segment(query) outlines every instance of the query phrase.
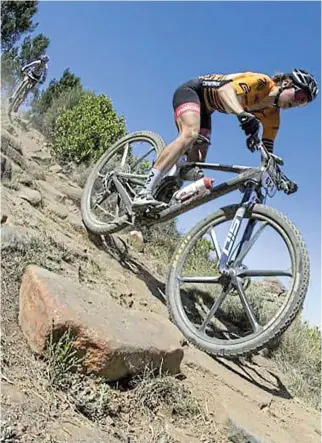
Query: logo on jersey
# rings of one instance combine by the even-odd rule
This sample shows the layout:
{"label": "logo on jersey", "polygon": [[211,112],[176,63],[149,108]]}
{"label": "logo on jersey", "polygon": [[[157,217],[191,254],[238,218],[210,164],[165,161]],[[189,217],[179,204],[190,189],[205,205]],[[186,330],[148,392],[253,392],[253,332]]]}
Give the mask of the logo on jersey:
{"label": "logo on jersey", "polygon": [[221,86],[222,82],[220,81],[213,81],[203,80],[202,82],[202,86],[207,87],[217,87]]}
{"label": "logo on jersey", "polygon": [[247,94],[248,93],[251,91],[251,87],[245,83],[239,83],[239,85],[243,91],[244,92]]}
{"label": "logo on jersey", "polygon": [[259,79],[257,83],[257,87],[256,89],[257,91],[261,91],[261,90],[265,89],[266,86],[268,82],[267,83],[267,79],[263,78]]}

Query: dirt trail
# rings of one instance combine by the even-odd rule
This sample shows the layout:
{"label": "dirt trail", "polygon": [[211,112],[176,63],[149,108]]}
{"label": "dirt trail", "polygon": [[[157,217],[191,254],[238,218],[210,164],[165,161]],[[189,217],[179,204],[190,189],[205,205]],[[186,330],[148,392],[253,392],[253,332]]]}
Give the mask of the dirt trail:
{"label": "dirt trail", "polygon": [[[55,163],[40,134],[33,130],[27,130],[25,125],[9,122],[2,113],[2,135],[9,133],[22,147],[22,155],[28,164],[23,171],[17,166],[19,185],[1,186],[1,216],[7,216],[6,225],[23,227],[42,237],[54,239],[69,254],[80,259],[60,261],[57,271],[101,294],[107,293],[121,305],[133,310],[148,311],[168,317],[164,296],[164,277],[157,272],[157,263],[151,258],[130,248],[125,237],[121,235],[110,238],[108,247],[98,247],[89,237],[81,222],[79,206],[81,187],[70,181],[69,176],[61,171]],[[210,357],[191,346],[184,346],[184,358],[181,369],[192,394],[206,404],[218,430],[216,439],[202,440],[168,422],[169,440],[141,440],[146,442],[171,441],[191,442],[195,441],[285,443],[314,443],[320,441],[320,414],[290,394],[284,383],[283,376],[270,361],[258,355],[251,360],[238,363]],[[64,425],[66,432],[62,433],[61,418],[54,419],[41,438],[2,441],[71,441],[75,442],[126,441],[121,439],[117,440],[88,420],[76,425],[77,415],[73,414],[72,424]],[[27,400],[28,391],[26,374],[13,371],[9,380],[3,379],[2,394],[5,399],[2,407],[14,410],[20,407],[30,407],[41,401],[35,394]],[[22,340],[18,326],[4,318],[6,338],[12,347],[10,357],[16,363],[19,359],[19,354],[26,345]],[[34,205],[21,193],[27,189],[39,191],[43,203]],[[12,307],[3,307],[5,315]],[[227,424],[230,420],[229,430]],[[127,440],[135,442],[140,440]]]}

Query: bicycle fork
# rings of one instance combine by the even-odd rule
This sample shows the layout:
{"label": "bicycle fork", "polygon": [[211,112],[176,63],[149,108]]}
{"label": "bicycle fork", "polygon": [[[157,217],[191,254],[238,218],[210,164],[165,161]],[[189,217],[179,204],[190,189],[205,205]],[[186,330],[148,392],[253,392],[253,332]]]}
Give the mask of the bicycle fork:
{"label": "bicycle fork", "polygon": [[[226,239],[223,246],[219,260],[218,269],[221,274],[227,275],[231,274],[227,265],[231,256],[232,251],[241,226],[242,221],[244,217],[246,211],[251,205],[255,204],[258,200],[257,192],[255,190],[255,183],[250,183],[246,187],[242,201],[240,206],[237,210],[231,225]],[[249,220],[246,227],[236,255],[236,259],[234,262],[235,266],[240,265],[238,258],[243,249],[243,246],[250,240],[256,221],[252,220]]]}

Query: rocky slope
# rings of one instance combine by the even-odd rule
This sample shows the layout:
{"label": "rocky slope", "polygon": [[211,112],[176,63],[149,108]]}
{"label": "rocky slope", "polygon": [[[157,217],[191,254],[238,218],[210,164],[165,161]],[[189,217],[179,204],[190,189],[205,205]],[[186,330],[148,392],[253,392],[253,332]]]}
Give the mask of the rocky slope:
{"label": "rocky slope", "polygon": [[[284,383],[283,376],[270,361],[259,355],[250,361],[234,362],[213,358],[186,344],[179,332],[169,321],[164,298],[164,277],[157,272],[157,263],[140,249],[131,247],[130,238],[123,235],[108,238],[106,244],[88,234],[81,221],[79,208],[82,189],[72,178],[75,174],[55,163],[43,138],[20,118],[11,123],[3,112],[2,116],[1,173],[2,326],[2,429],[1,442],[94,442],[162,443],[171,442],[213,442],[312,443],[320,441],[320,421],[318,412],[291,396]],[[64,335],[66,331],[72,335],[74,345],[81,355],[82,372],[69,372],[67,367],[74,367],[74,356],[69,357],[69,342]],[[152,361],[155,368],[166,368],[177,375],[153,378],[148,368]],[[39,357],[50,346],[45,358]],[[60,337],[61,348],[55,344]]]}

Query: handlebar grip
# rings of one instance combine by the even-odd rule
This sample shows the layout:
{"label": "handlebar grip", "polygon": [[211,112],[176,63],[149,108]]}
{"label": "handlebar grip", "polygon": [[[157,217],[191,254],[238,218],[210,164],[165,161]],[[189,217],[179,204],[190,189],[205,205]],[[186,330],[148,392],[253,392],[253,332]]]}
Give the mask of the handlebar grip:
{"label": "handlebar grip", "polygon": [[256,150],[257,146],[260,142],[258,135],[252,135],[248,137],[246,141],[247,146],[250,151],[253,152]]}

